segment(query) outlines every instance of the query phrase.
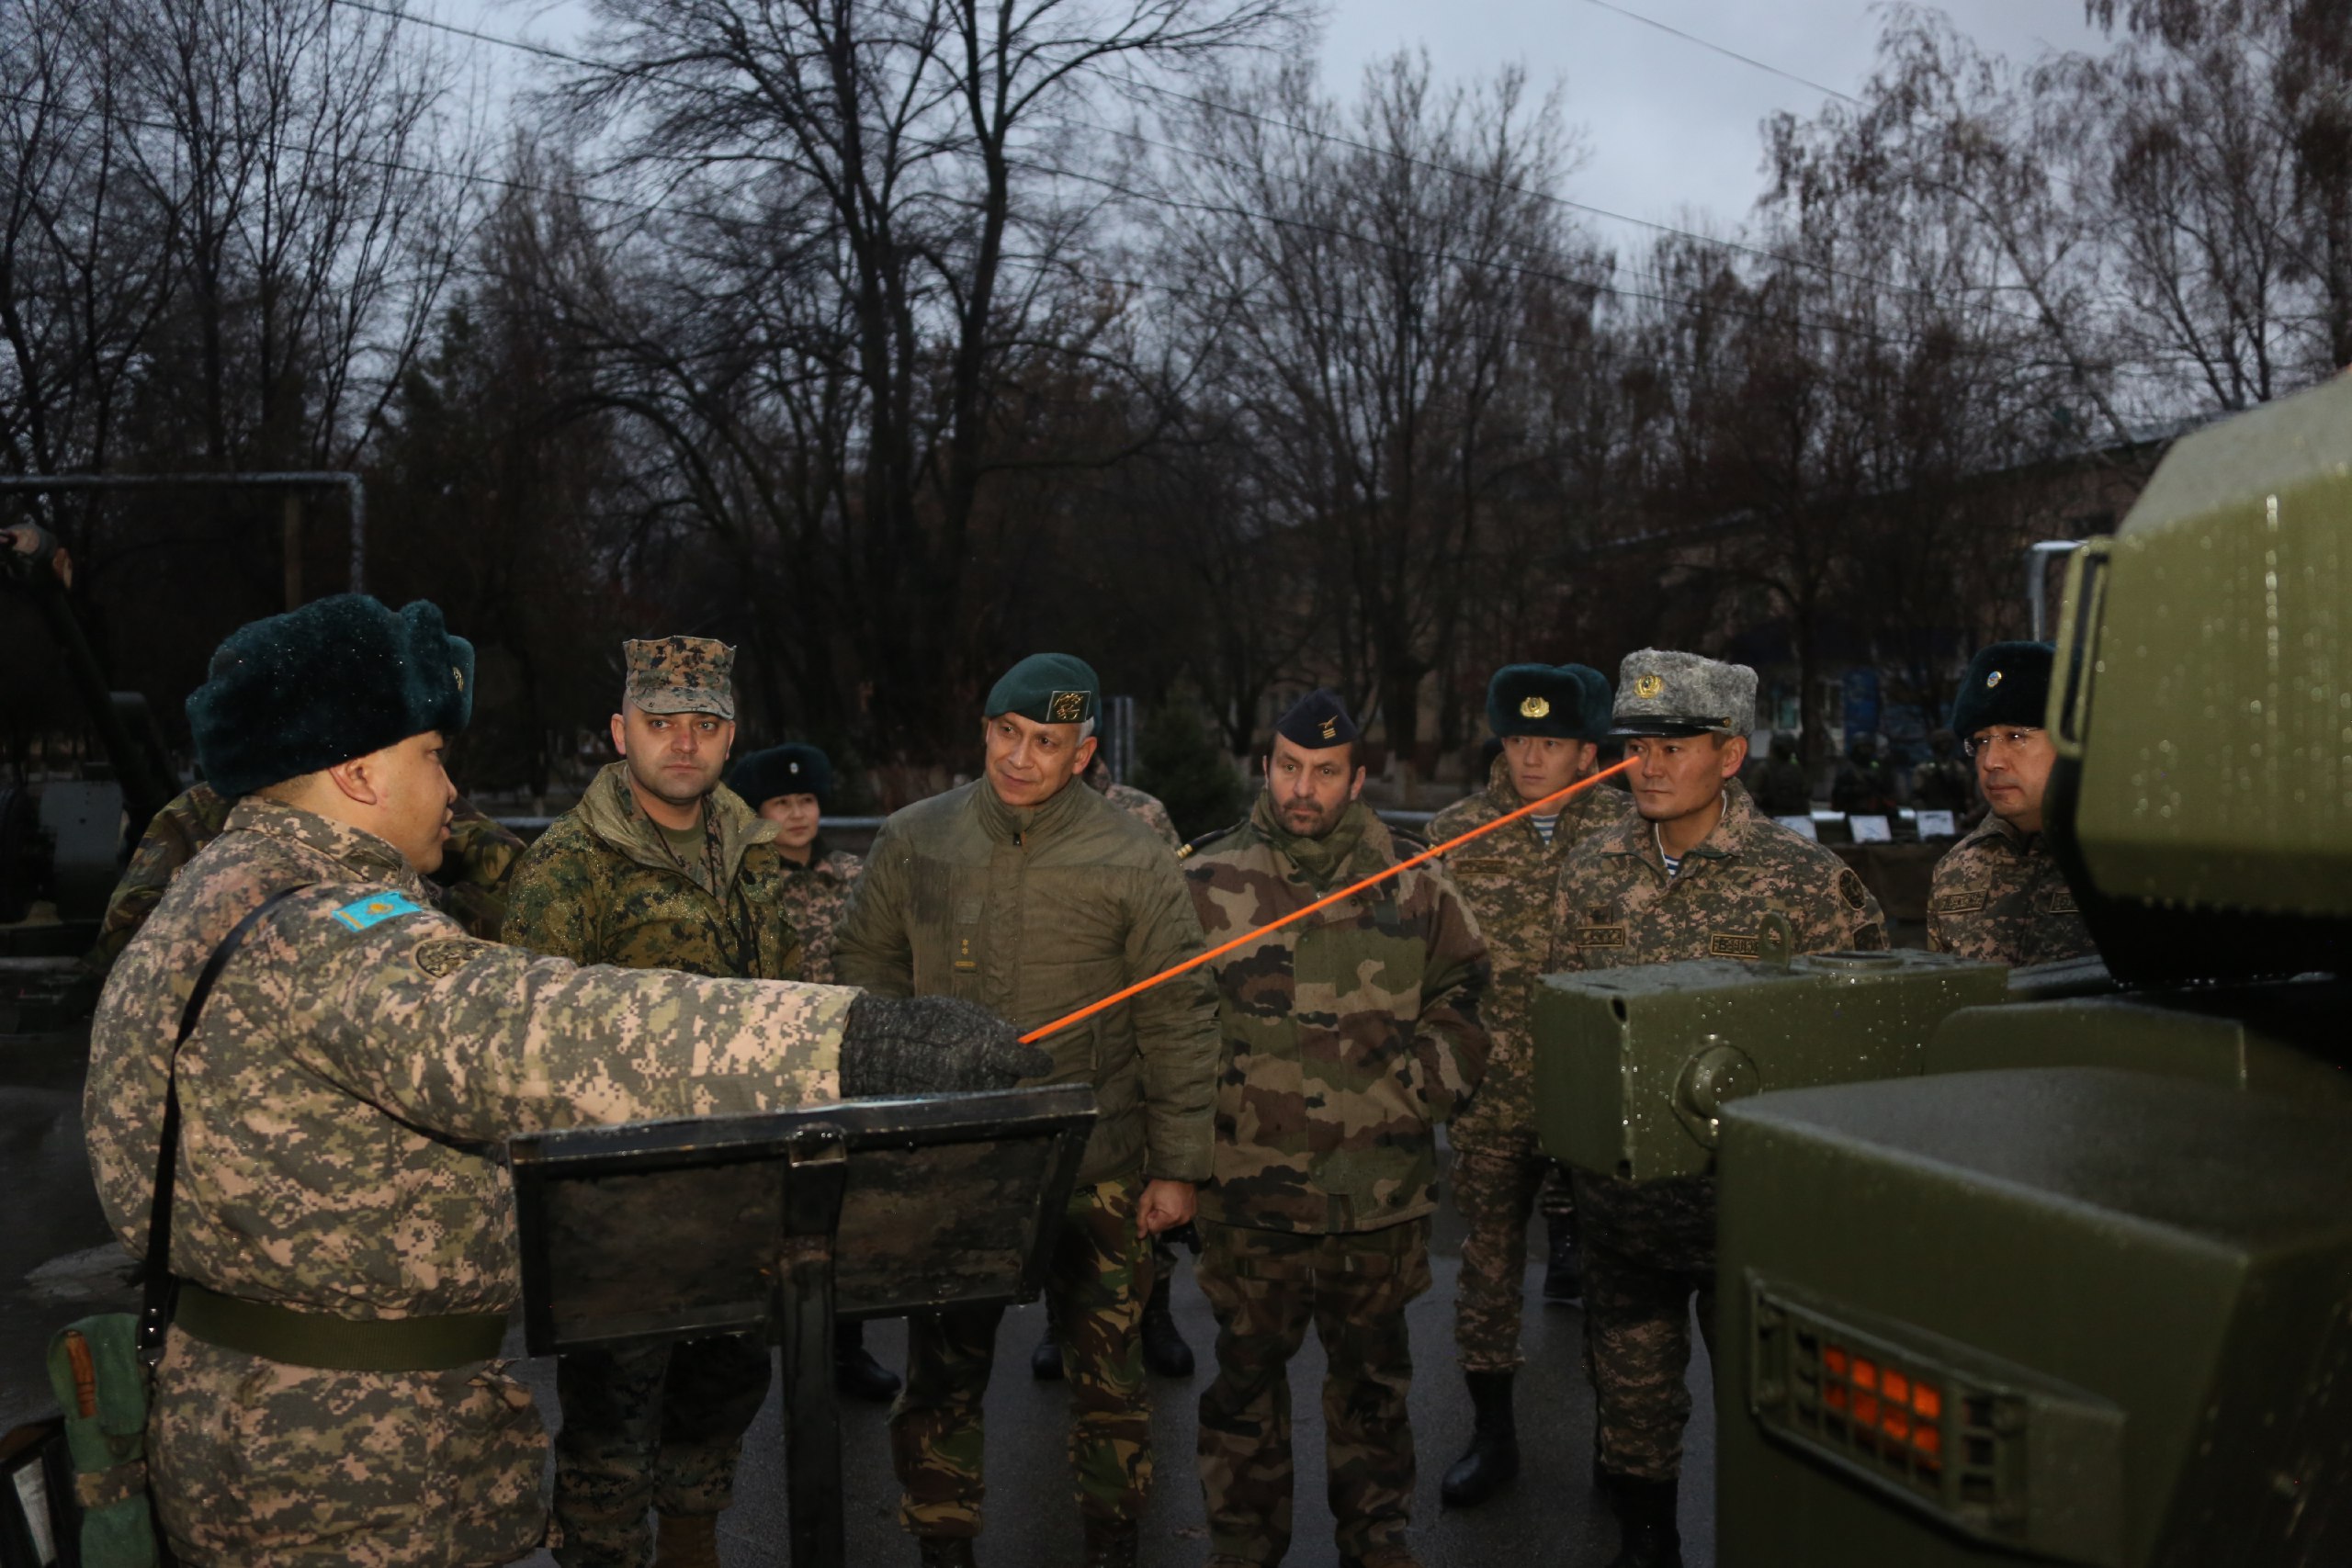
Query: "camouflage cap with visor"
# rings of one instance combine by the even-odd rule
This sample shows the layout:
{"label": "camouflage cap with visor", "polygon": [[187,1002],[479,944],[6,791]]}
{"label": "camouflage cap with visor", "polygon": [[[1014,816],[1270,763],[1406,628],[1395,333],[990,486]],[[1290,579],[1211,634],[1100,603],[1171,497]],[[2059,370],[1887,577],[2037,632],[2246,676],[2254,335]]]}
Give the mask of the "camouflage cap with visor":
{"label": "camouflage cap with visor", "polygon": [[683,636],[625,641],[625,694],[628,702],[646,714],[703,714],[731,722],[736,716],[730,678],[735,649],[714,638]]}

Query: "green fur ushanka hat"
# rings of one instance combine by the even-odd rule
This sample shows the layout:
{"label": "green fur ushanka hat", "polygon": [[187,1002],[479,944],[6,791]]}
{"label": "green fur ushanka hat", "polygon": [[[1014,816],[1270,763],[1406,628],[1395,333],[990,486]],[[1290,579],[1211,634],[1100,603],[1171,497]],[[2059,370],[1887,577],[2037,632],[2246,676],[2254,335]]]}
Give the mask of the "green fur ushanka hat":
{"label": "green fur ushanka hat", "polygon": [[1962,740],[1989,727],[2043,728],[2054,657],[2054,646],[2046,642],[2009,641],[1989,645],[1974,655],[1956,695],[1949,727]]}
{"label": "green fur ushanka hat", "polygon": [[470,720],[475,659],[471,643],[447,632],[439,608],[420,599],[396,613],[370,596],[346,593],[247,624],[226,638],[212,656],[207,681],[185,704],[198,754],[211,786],[230,799],[369,753],[427,730],[452,737]]}
{"label": "green fur ushanka hat", "polygon": [[1598,671],[1583,665],[1516,664],[1498,669],[1490,681],[1486,703],[1489,728],[1497,737],[1521,735],[1598,742],[1607,739],[1611,729],[1613,694],[1607,677]]}

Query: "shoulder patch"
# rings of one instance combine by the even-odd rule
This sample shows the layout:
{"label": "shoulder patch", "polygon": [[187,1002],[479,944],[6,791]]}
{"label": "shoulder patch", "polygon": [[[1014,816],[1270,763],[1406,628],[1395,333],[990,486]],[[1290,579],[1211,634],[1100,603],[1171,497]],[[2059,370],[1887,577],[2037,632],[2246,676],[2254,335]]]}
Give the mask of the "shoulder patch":
{"label": "shoulder patch", "polygon": [[353,931],[364,931],[390,919],[424,912],[419,906],[399,892],[387,892],[356,900],[331,912],[331,917]]}
{"label": "shoulder patch", "polygon": [[496,943],[471,938],[445,938],[424,942],[413,950],[412,958],[421,972],[435,979],[445,977],[473,959],[497,947]]}
{"label": "shoulder patch", "polygon": [[1857,873],[1849,866],[1841,871],[1838,880],[1838,892],[1849,908],[1860,910],[1865,907],[1868,896],[1864,885]]}

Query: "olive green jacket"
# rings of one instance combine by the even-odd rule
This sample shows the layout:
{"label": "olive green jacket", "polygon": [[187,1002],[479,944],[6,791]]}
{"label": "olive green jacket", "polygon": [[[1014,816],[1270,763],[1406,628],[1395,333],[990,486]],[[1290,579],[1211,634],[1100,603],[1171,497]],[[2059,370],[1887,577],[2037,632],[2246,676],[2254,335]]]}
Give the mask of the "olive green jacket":
{"label": "olive green jacket", "polygon": [[[1200,953],[1202,933],[1177,861],[1148,827],[1083,785],[1072,784],[1035,808],[1006,807],[985,778],[904,808],[888,818],[874,842],[836,943],[837,979],[883,995],[950,995],[977,1003],[1027,1032]],[[1131,1175],[1197,1182],[1210,1175],[1211,1106],[1217,1047],[1215,998],[1204,975],[1198,970],[1154,987],[1041,1043],[1055,1057],[1046,1083],[1091,1082],[1100,1111],[1078,1179],[1088,1185]]]}
{"label": "olive green jacket", "polygon": [[576,806],[557,819],[517,864],[509,886],[503,941],[580,964],[672,969],[715,977],[800,979],[801,943],[786,909],[786,866],[772,841],[777,829],[721,785],[704,803],[723,897],[716,897],[682,866],[628,788],[624,762],[602,770]]}

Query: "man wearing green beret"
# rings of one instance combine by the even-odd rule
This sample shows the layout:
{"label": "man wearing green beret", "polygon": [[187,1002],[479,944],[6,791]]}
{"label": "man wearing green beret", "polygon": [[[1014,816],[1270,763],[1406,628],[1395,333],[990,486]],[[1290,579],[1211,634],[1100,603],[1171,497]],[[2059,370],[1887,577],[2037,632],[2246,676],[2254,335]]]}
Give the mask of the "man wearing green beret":
{"label": "man wearing green beret", "polygon": [[[1202,934],[1175,858],[1148,827],[1080,782],[1092,756],[1100,690],[1092,669],[1070,655],[1037,654],[1014,665],[983,705],[984,777],[893,814],[876,837],[838,942],[840,977],[882,996],[953,996],[978,1003],[1026,1032],[1198,954]],[[1216,1055],[1215,1001],[1197,972],[1159,986],[1042,1042],[1054,1061],[1047,1080],[1092,1083],[1100,1111],[1056,1245],[1047,1289],[1070,1390],[1069,1457],[1089,1565],[1132,1565],[1151,1472],[1148,1392],[1138,1327],[1151,1284],[1149,1237],[1193,1219],[1195,1185],[1210,1173],[1210,1105]],[[892,1415],[893,1454],[904,1490],[900,1514],[926,1564],[971,1564],[983,1515],[982,1402],[992,1367],[1001,1308],[910,1318],[906,1386]]]}
{"label": "man wearing green beret", "polygon": [[1990,808],[1985,819],[1938,861],[1932,874],[1928,908],[1930,949],[2016,966],[2061,961],[2096,953],[2096,945],[2043,831],[2044,794],[2057,754],[2043,725],[2054,651],[2048,643],[2006,642],[1988,646],[1973,660],[1954,702],[1951,726],[1973,761],[1978,784]]}
{"label": "man wearing green beret", "polygon": [[[1492,1039],[1485,1076],[1476,1099],[1448,1129],[1454,1156],[1452,1190],[1466,1225],[1455,1303],[1456,1343],[1476,1416],[1471,1447],[1444,1475],[1440,1495],[1448,1506],[1475,1506],[1510,1481],[1520,1468],[1511,1390],[1517,1371],[1530,1214],[1543,1193],[1555,1264],[1563,1274],[1573,1270],[1572,1212],[1557,1167],[1538,1145],[1534,1126],[1531,995],[1554,947],[1556,886],[1561,865],[1584,836],[1623,812],[1623,796],[1596,788],[1486,835],[1447,857],[1447,866],[1486,939],[1494,976],[1480,1013]],[[1442,843],[1555,794],[1596,772],[1599,746],[1611,728],[1611,692],[1606,676],[1586,666],[1520,664],[1498,670],[1488,684],[1487,720],[1502,746],[1484,791],[1444,809],[1430,824],[1430,838]]]}
{"label": "man wearing green beret", "polygon": [[[429,903],[422,879],[440,864],[452,798],[441,750],[470,716],[474,652],[422,601],[397,614],[364,595],[341,595],[243,627],[221,645],[187,711],[207,778],[233,805],[224,831],[185,867],[114,967],[96,1011],[83,1111],[93,1175],[106,1217],[133,1253],[146,1251],[170,1102],[177,1104],[174,1196],[157,1217],[180,1288],[145,1430],[151,1495],[181,1562],[292,1568],[462,1568],[518,1559],[543,1540],[546,1439],[530,1395],[497,1357],[518,1292],[511,1185],[497,1145],[519,1134],[573,1125],[758,1111],[850,1095],[998,1087],[1041,1064],[977,1007],[934,1017],[846,989],[575,965],[475,938]],[[209,997],[184,1024],[183,1011],[207,966],[218,965]]]}

